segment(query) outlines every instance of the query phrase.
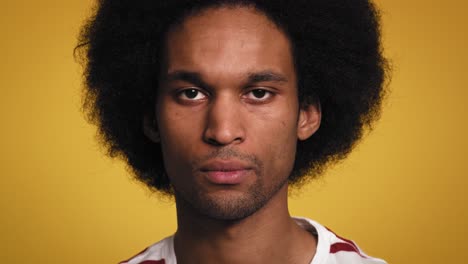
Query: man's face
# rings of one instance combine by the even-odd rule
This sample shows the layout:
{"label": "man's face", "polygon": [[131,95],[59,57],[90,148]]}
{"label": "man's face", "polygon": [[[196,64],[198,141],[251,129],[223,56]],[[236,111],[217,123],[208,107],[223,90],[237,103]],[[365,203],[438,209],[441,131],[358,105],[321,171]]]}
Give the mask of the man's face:
{"label": "man's face", "polygon": [[241,219],[250,215],[262,207],[280,191],[286,192],[287,179],[293,167],[298,136],[299,107],[297,98],[296,79],[289,40],[277,27],[262,14],[247,8],[218,8],[209,9],[188,18],[169,32],[166,45],[166,63],[161,75],[161,80],[156,106],[157,120],[166,171],[176,192],[176,200],[184,202],[203,215],[218,219],[231,220]]}

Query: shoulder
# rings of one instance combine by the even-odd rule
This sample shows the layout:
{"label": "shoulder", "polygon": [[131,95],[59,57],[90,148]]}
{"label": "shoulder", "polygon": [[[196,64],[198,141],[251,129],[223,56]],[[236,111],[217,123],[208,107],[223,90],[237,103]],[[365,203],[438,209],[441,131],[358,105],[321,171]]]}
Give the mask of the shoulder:
{"label": "shoulder", "polygon": [[305,229],[317,235],[318,239],[316,254],[311,264],[386,264],[385,260],[369,256],[353,241],[340,236],[335,233],[326,227],[313,220],[305,218],[295,217],[296,222]]}
{"label": "shoulder", "polygon": [[125,261],[120,262],[119,264],[170,264],[175,263],[175,256],[173,250],[173,236],[170,236],[148,247],[139,253],[129,259]]}

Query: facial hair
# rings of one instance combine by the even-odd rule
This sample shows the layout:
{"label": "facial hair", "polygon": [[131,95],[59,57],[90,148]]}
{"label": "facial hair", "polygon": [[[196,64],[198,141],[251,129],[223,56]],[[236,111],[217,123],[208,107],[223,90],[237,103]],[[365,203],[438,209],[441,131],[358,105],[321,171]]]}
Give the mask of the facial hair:
{"label": "facial hair", "polygon": [[276,182],[272,182],[273,179],[268,179],[271,184],[265,184],[264,167],[261,161],[253,155],[243,154],[231,148],[221,148],[193,162],[192,166],[194,175],[196,174],[200,164],[211,159],[236,159],[248,162],[249,164],[253,165],[255,176],[255,181],[247,190],[241,193],[231,193],[221,196],[214,197],[207,193],[201,188],[194,183],[188,191],[178,190],[176,186],[173,186],[175,193],[176,203],[179,205],[188,206],[195,211],[202,215],[216,220],[233,221],[238,221],[250,216],[266,205],[271,198],[287,183],[288,177],[284,177],[284,179],[276,179]]}

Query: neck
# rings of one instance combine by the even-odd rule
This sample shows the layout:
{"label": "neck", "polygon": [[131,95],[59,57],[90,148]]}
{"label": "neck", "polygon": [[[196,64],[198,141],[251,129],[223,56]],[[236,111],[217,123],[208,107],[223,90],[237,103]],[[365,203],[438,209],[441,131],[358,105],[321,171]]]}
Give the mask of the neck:
{"label": "neck", "polygon": [[296,224],[291,218],[288,210],[287,199],[287,185],[285,185],[266,205],[250,216],[240,220],[230,221],[213,219],[198,213],[191,207],[177,200],[178,229],[175,235],[175,250],[178,264],[193,263],[225,263],[233,264],[240,263],[244,264],[249,263],[309,263],[315,253],[316,243],[315,238]]}

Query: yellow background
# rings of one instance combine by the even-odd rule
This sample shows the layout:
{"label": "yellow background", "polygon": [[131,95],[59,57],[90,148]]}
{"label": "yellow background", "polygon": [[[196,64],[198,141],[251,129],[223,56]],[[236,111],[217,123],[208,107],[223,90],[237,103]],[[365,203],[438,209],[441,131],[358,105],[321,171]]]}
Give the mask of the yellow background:
{"label": "yellow background", "polygon": [[[176,228],[173,204],[169,201],[161,201],[128,176],[122,163],[106,158],[94,138],[95,128],[85,122],[80,111],[80,68],[74,61],[72,53],[79,27],[91,9],[92,1],[75,0],[11,1],[2,0],[0,22],[0,88],[1,146],[0,163],[0,263],[116,263],[129,257],[153,242],[173,232]],[[353,238],[368,254],[381,257],[392,263],[464,263],[468,258],[468,219],[466,194],[468,165],[467,154],[468,146],[465,104],[468,100],[467,2],[462,0],[430,1],[378,0],[378,4],[383,10],[384,41],[387,55],[392,59],[394,70],[390,95],[381,120],[373,131],[347,160],[328,172],[321,180],[313,182],[292,197],[290,207],[293,214],[314,218],[343,236]]]}

